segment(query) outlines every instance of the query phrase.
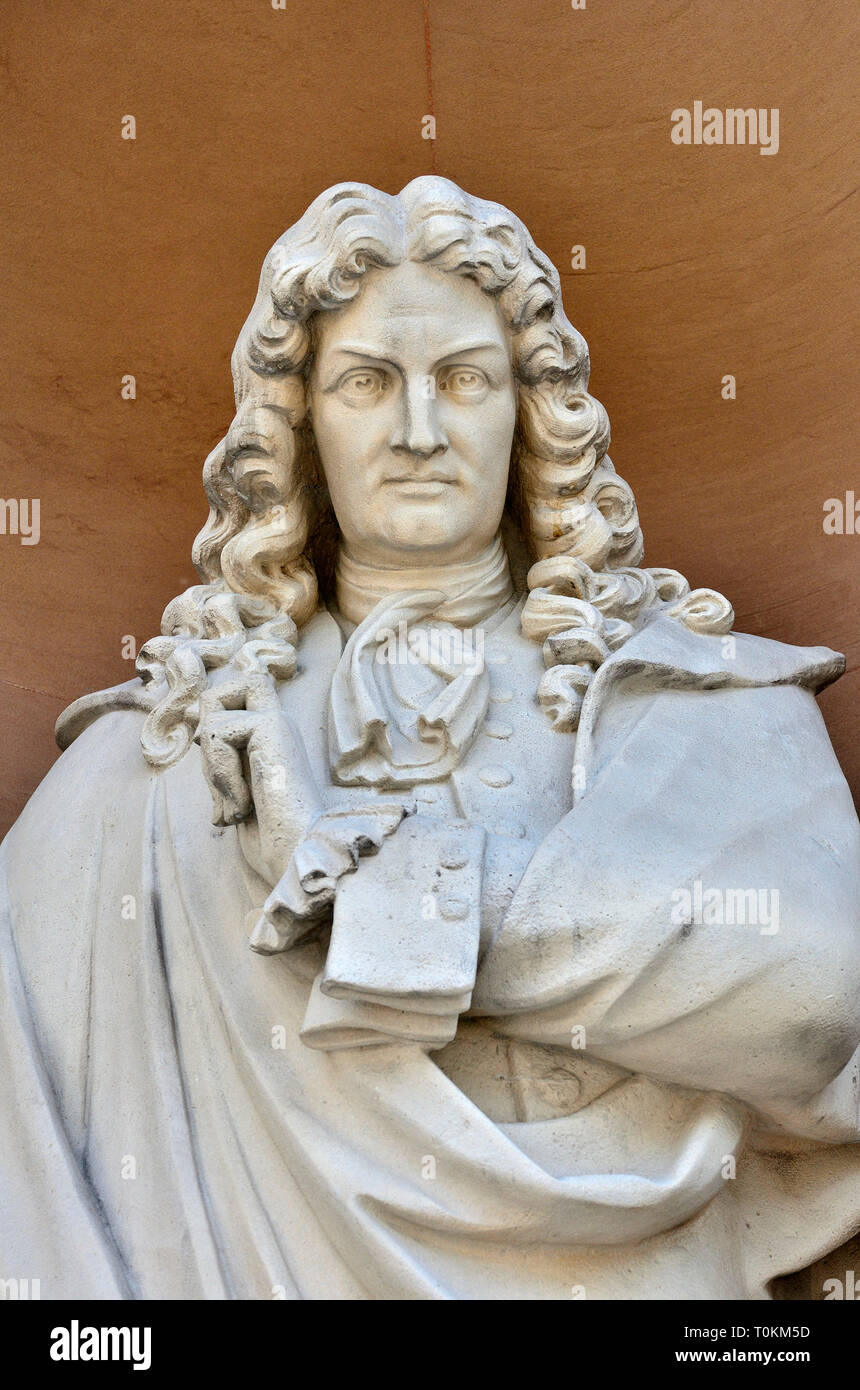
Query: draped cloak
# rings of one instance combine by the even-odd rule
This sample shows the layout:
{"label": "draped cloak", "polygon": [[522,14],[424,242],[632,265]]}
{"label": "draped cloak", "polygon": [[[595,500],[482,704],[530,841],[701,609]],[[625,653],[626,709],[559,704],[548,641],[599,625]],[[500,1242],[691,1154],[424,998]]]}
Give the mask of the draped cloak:
{"label": "draped cloak", "polygon": [[[769,1280],[819,1259],[860,1227],[858,1072],[860,1025],[860,828],[813,695],[843,669],[837,654],[736,635],[735,647],[657,618],[602,664],[586,696],[577,736],[555,732],[535,702],[541,649],[520,635],[516,610],[486,640],[492,691],[487,725],[446,783],[417,790],[425,814],[459,814],[482,824],[516,869],[504,916],[481,956],[471,1006],[450,1046],[432,1054],[412,1041],[320,1052],[301,1039],[319,944],[266,958],[248,950],[248,921],[268,891],[245,862],[236,828],[216,829],[196,746],[165,772],[151,769],[140,754],[141,713],[119,707],[95,720],[55,763],[1,848],[0,1275],[40,1280],[43,1298],[372,1299],[769,1298]],[[322,609],[303,631],[299,675],[279,688],[321,781],[327,778],[326,709],[344,639],[330,614]],[[677,916],[678,892],[764,890],[778,906],[778,927]]]}

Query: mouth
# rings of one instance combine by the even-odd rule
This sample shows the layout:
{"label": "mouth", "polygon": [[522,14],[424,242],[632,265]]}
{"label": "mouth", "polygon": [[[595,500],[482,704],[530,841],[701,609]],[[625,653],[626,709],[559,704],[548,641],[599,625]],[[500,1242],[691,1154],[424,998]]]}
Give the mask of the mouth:
{"label": "mouth", "polygon": [[422,477],[408,476],[391,478],[387,480],[387,485],[394,487],[404,496],[409,497],[431,498],[441,495],[446,488],[454,485],[455,480],[445,475],[431,474]]}

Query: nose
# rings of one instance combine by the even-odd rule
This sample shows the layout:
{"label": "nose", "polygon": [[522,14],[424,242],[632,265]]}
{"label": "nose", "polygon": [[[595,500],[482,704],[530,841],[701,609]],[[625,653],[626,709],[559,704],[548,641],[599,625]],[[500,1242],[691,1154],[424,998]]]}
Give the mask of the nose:
{"label": "nose", "polygon": [[439,419],[434,379],[426,377],[407,378],[401,398],[400,406],[391,441],[392,451],[427,459],[448,449],[448,441]]}

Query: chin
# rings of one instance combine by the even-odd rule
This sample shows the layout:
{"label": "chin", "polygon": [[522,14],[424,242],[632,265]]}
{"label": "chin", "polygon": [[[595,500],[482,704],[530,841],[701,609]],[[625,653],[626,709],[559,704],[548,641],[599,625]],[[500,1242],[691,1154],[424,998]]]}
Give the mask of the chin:
{"label": "chin", "polygon": [[420,503],[401,509],[390,520],[386,538],[387,542],[403,554],[403,563],[409,563],[410,556],[420,563],[425,559],[444,558],[446,552],[457,550],[466,542],[468,533],[459,527],[452,532],[450,515],[446,516],[444,508],[435,507],[431,509],[427,504]]}

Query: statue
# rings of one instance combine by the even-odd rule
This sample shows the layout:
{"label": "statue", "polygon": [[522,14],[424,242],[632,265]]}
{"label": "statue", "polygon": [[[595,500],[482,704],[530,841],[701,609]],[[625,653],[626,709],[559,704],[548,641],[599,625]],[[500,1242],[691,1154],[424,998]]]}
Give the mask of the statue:
{"label": "statue", "polygon": [[135,680],[77,701],[57,721],[62,755],[8,835],[4,851],[1,1275],[40,1278],[43,1297],[193,1299],[765,1299],[775,1277],[802,1268],[848,1239],[860,1224],[857,1080],[860,1036],[860,838],[856,814],[813,697],[844,670],[841,655],[733,633],[729,601],[667,569],[646,569],[634,496],[608,460],[608,416],[588,391],[588,349],[564,316],[558,275],[516,216],[437,177],[419,177],[395,197],[357,183],[325,191],[266,256],[256,301],[233,353],[237,415],[203,468],[210,515],[193,548],[201,582],[167,604],[161,634],[141,647]]}

